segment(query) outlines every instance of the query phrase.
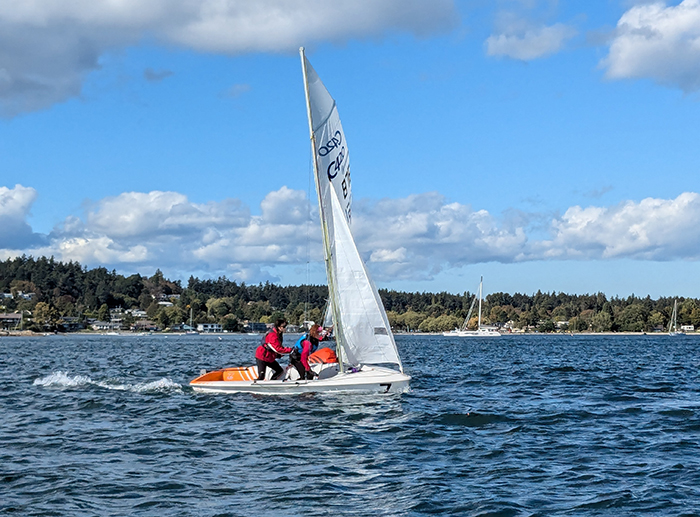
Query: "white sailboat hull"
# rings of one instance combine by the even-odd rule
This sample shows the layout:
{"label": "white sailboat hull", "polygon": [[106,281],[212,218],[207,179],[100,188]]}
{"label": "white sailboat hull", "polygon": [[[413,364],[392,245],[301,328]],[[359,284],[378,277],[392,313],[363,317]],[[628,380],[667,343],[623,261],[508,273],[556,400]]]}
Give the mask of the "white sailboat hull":
{"label": "white sailboat hull", "polygon": [[480,329],[471,331],[469,330],[455,330],[447,332],[443,332],[443,336],[452,337],[500,337],[501,335],[498,331],[490,329]]}
{"label": "white sailboat hull", "polygon": [[217,381],[193,381],[189,384],[195,391],[223,393],[251,393],[267,395],[291,395],[307,393],[330,392],[402,392],[407,391],[411,377],[390,368],[364,365],[359,371],[338,373],[337,366],[325,368],[320,378],[313,380]]}

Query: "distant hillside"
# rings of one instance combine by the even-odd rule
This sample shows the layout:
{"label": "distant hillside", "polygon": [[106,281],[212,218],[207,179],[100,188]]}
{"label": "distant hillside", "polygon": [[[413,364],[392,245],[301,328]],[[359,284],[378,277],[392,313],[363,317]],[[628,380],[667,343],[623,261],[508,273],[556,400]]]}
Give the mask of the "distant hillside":
{"label": "distant hillside", "polygon": [[[192,314],[193,323],[218,323],[230,331],[240,330],[244,322],[270,322],[279,317],[285,317],[293,324],[301,324],[304,318],[320,322],[325,308],[327,289],[324,285],[279,286],[271,283],[248,285],[221,277],[215,280],[202,280],[191,276],[185,288],[179,280],[169,280],[158,270],[150,277],[135,274],[127,277],[101,267],[89,269],[76,262],[65,263],[46,257],[36,258],[24,256],[0,262],[0,312],[24,311],[34,328],[41,330],[60,328],[62,318],[109,320],[115,308],[141,310],[162,329],[188,322]],[[543,332],[560,331],[651,331],[668,327],[674,298],[607,298],[603,293],[580,295],[538,292],[532,295],[500,293],[488,294],[483,305],[482,319],[486,323],[502,327],[535,329]],[[449,331],[463,323],[475,294],[467,292],[462,294],[405,292],[381,289],[380,293],[392,325],[396,330]],[[700,303],[697,299],[679,298],[678,324],[700,326]],[[127,314],[120,316],[126,326],[132,326],[134,318]],[[477,324],[475,314],[471,325]]]}

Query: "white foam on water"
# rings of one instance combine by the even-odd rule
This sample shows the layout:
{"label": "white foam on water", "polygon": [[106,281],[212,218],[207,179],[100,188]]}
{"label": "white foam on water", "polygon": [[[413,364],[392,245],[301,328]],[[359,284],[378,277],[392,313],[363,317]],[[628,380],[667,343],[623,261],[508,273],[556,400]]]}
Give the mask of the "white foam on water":
{"label": "white foam on water", "polygon": [[73,387],[89,385],[97,386],[108,390],[125,391],[129,391],[138,393],[151,392],[163,392],[181,389],[181,385],[167,378],[162,378],[156,381],[132,384],[116,381],[93,381],[90,377],[78,375],[74,376],[69,376],[66,372],[58,371],[45,377],[34,380],[33,384],[37,386],[56,387]]}
{"label": "white foam on water", "polygon": [[48,386],[71,387],[80,386],[94,383],[89,377],[79,375],[70,377],[66,372],[58,371],[45,377],[34,380],[33,384],[40,386]]}
{"label": "white foam on water", "polygon": [[102,382],[96,383],[101,387],[108,389],[114,390],[129,391],[138,393],[153,392],[164,392],[179,389],[183,386],[167,378],[161,378],[160,380],[142,383],[130,384],[132,383],[120,384]]}
{"label": "white foam on water", "polygon": [[135,391],[141,392],[156,391],[168,391],[182,388],[181,385],[167,378],[161,378],[160,380],[154,381],[148,383],[142,384],[138,384],[133,387]]}

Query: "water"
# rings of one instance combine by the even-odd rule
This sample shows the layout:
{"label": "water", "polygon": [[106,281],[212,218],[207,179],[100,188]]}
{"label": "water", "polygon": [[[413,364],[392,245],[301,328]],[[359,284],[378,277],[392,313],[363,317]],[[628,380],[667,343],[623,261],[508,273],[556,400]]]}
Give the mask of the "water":
{"label": "water", "polygon": [[396,516],[449,515],[492,516],[612,515],[700,515],[700,338],[657,336],[624,337],[514,336],[483,340],[401,335],[396,339],[408,373],[414,377],[409,394],[335,394],[275,397],[194,393],[186,384],[203,368],[250,363],[258,338],[251,336],[132,336],[54,336],[37,338],[0,338],[0,513],[20,515],[86,515],[229,516],[291,515]]}

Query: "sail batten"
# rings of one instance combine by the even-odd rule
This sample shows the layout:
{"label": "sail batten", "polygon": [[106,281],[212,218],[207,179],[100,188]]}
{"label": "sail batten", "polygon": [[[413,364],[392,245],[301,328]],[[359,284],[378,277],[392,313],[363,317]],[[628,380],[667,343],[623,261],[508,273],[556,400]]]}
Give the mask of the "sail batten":
{"label": "sail batten", "polygon": [[335,101],[331,96],[301,50],[312,150],[314,157],[314,168],[323,236],[330,301],[338,347],[343,359],[350,364],[366,363],[370,364],[387,363],[397,364],[402,371],[402,366],[384,307],[354,241],[350,228],[352,197],[348,148]]}

